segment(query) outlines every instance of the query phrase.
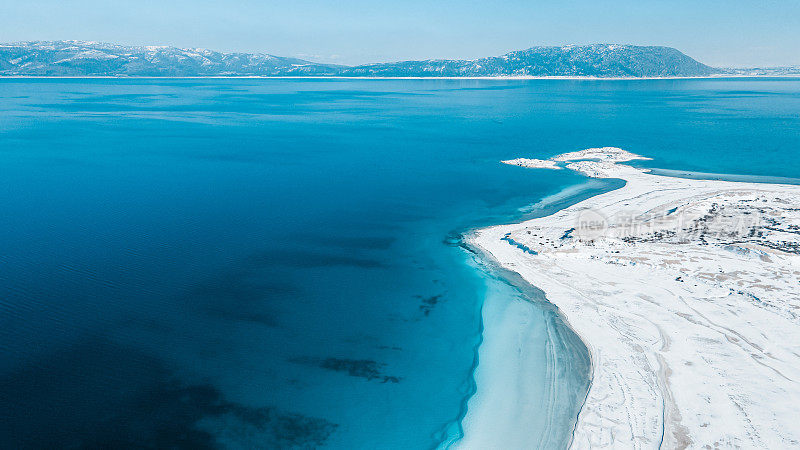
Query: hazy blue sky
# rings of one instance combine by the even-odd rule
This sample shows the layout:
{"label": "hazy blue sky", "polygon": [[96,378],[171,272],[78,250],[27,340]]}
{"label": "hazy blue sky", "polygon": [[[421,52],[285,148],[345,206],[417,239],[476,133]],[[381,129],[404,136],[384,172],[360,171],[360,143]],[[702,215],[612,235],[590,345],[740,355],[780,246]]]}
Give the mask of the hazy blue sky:
{"label": "hazy blue sky", "polygon": [[396,2],[355,0],[324,1],[320,0],[267,1],[247,0],[34,0],[0,0],[0,41],[74,39],[133,44],[173,45],[180,47],[201,47],[226,51],[261,52],[345,64],[408,59],[441,58],[470,58],[495,55],[536,45],[557,45],[573,43],[629,43],[673,46],[710,65],[742,66],[800,64],[800,0],[766,1],[744,0],[628,0],[472,1],[439,1],[409,0]]}

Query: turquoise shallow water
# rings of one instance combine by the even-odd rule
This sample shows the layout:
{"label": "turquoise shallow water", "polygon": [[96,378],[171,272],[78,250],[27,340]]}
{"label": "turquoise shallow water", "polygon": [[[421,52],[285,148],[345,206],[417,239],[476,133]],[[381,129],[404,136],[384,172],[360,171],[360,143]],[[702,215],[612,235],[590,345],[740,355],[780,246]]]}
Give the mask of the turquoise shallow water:
{"label": "turquoise shallow water", "polygon": [[[582,194],[604,188],[568,171],[531,171],[496,163],[515,156],[543,157],[588,147],[612,145],[655,158],[648,165],[677,170],[796,177],[800,174],[800,80],[533,81],[419,80],[22,80],[0,80],[0,336],[0,447],[74,446],[424,448],[457,438],[466,401],[474,388],[472,378],[481,331],[481,308],[486,292],[508,292],[470,262],[472,256],[457,245],[458,232],[542,212],[536,202],[576,186],[586,186]],[[557,377],[556,383],[579,383],[570,376]]]}

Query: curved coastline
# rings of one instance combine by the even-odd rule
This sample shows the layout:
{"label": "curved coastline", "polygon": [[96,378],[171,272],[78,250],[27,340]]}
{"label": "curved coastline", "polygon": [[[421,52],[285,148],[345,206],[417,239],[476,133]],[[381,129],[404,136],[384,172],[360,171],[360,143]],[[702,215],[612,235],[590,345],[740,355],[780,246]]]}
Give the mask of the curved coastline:
{"label": "curved coastline", "polygon": [[[507,269],[489,253],[471,240],[477,230],[471,230],[460,234],[459,245],[472,256],[472,260],[478,270],[482,271],[485,277],[507,285],[518,292],[534,308],[545,309],[556,317],[555,327],[559,335],[566,334],[561,340],[577,341],[578,345],[573,345],[570,352],[562,352],[561,357],[582,359],[585,363],[586,369],[584,373],[577,373],[575,378],[584,378],[576,383],[580,394],[566,405],[572,411],[568,414],[560,413],[558,418],[549,417],[549,421],[556,420],[568,422],[568,427],[556,433],[561,434],[566,447],[572,441],[579,413],[587,397],[590,386],[593,361],[590,350],[585,341],[571,326],[567,319],[554,303],[549,302],[542,290],[525,280],[517,273]],[[551,195],[534,205],[534,211],[528,210],[523,216],[523,220],[546,216],[592,197],[618,189],[626,185],[623,180],[592,180],[582,184],[570,186],[555,194]],[[475,348],[476,355],[471,378],[471,390],[465,399],[457,422],[447,427],[458,426],[457,433],[446,433],[448,440],[443,441],[438,448],[452,448],[471,447],[464,439],[466,433],[464,421],[469,411],[468,407],[482,388],[475,380],[475,376],[480,367],[480,354],[485,332],[496,332],[501,323],[485,323],[484,310],[486,303],[499,300],[486,298],[481,309],[481,340]],[[520,430],[526,430],[524,417],[520,417]],[[549,343],[552,347],[558,343]],[[551,378],[547,383],[554,383]],[[547,377],[555,377],[552,373]]]}
{"label": "curved coastline", "polygon": [[[467,253],[470,260],[468,264],[472,265],[486,278],[488,283],[499,283],[517,291],[520,296],[537,308],[547,309],[557,315],[560,320],[559,324],[568,333],[572,333],[581,346],[578,357],[584,356],[587,362],[586,382],[581,401],[577,406],[577,410],[571,420],[571,426],[573,430],[577,422],[577,415],[585,400],[591,381],[591,356],[582,339],[571,329],[564,316],[559,312],[557,307],[545,299],[542,292],[535,286],[527,282],[517,274],[502,267],[499,262],[481,248],[471,243],[469,239],[470,231],[461,235],[459,246]],[[469,405],[480,389],[475,376],[481,365],[480,355],[485,338],[487,320],[484,314],[487,302],[498,300],[485,298],[480,311],[481,317],[478,339],[474,346],[474,358],[468,381],[468,388],[461,405],[458,417],[453,421],[445,425],[436,438],[441,442],[436,448],[442,449],[461,448],[466,431],[464,421],[470,411]],[[499,324],[489,319],[490,330],[494,332]],[[572,432],[567,433],[571,441]]]}
{"label": "curved coastline", "polygon": [[[535,441],[534,448],[557,448],[569,445],[579,412],[585,400],[591,381],[591,354],[581,337],[575,333],[557,306],[549,302],[537,287],[529,283],[516,273],[505,268],[482,248],[474,245],[466,235],[463,246],[473,252],[477,267],[502,290],[489,291],[482,310],[484,335],[473,372],[475,391],[464,401],[468,407],[461,419],[462,434],[441,448],[519,448],[523,441],[526,448]],[[516,405],[539,402],[534,409],[543,417],[539,429],[530,416],[506,416],[506,429],[516,433],[505,433],[504,440],[486,434],[486,430],[495,428],[478,417],[495,409],[490,404],[506,402],[513,397]],[[514,338],[524,339],[527,333],[533,333],[538,345],[499,349],[497,343],[501,341],[510,342],[503,334],[510,330]],[[513,382],[543,381],[541,391],[536,388],[529,392],[503,388],[509,372],[513,372]],[[524,314],[535,320],[515,328],[516,324],[507,319],[515,314]],[[520,367],[510,370],[496,364],[499,359]],[[536,366],[537,371],[526,371],[524,365],[527,360]],[[503,416],[504,411],[496,411],[496,416]],[[545,354],[544,359],[537,354],[543,350]],[[487,349],[487,343],[495,345]]]}
{"label": "curved coastline", "polygon": [[[566,167],[597,179],[619,178],[626,181],[625,187],[587,200],[538,219],[477,230],[468,240],[503,267],[542,289],[564,318],[564,322],[584,342],[591,361],[591,384],[576,420],[569,448],[644,447],[664,445],[674,448],[708,444],[779,447],[800,443],[800,427],[789,419],[800,392],[800,355],[797,351],[800,338],[795,310],[800,309],[800,291],[790,282],[800,274],[797,268],[800,257],[800,190],[799,186],[663,177],[620,163],[643,158],[613,147],[575,152],[552,159],[569,162]],[[508,237],[537,251],[531,255],[508,243]],[[753,387],[753,378],[765,381]],[[501,443],[506,436],[492,436]],[[737,220],[735,227],[724,220]]]}
{"label": "curved coastline", "polygon": [[[441,449],[447,449],[464,437],[463,419],[467,416],[469,399],[477,392],[477,384],[475,380],[474,374],[479,364],[479,350],[483,342],[483,338],[485,329],[483,317],[483,311],[484,305],[482,304],[479,311],[480,317],[477,339],[473,347],[473,361],[470,370],[470,375],[466,381],[467,389],[459,407],[459,413],[456,419],[444,425],[435,438],[440,443],[434,448]],[[472,250],[460,244],[461,247],[471,251]]]}

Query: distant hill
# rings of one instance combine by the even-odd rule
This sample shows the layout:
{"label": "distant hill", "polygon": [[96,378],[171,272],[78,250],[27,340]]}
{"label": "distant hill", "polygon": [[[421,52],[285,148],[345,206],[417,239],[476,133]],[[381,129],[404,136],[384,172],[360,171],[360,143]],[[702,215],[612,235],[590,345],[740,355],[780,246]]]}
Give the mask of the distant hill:
{"label": "distant hill", "polygon": [[443,60],[409,61],[361,66],[345,69],[344,73],[350,75],[379,76],[574,76],[601,77],[653,77],[676,76],[707,76],[720,71],[701,63],[673,48],[662,47],[604,44],[555,47],[535,47],[498,56],[471,60]]}
{"label": "distant hill", "polygon": [[264,54],[224,53],[202,49],[182,49],[171,47],[134,47],[92,42],[70,41],[56,41],[52,42],[36,41],[0,45],[0,75],[65,76],[157,76],[172,77],[217,76],[290,76],[331,75],[338,73],[339,66],[314,63],[298,59],[281,57]]}
{"label": "distant hill", "polygon": [[726,72],[733,75],[744,76],[760,76],[764,77],[775,76],[779,77],[784,76],[800,76],[800,66],[784,66],[782,67],[773,67],[751,68],[747,68],[727,69]]}
{"label": "distant hill", "polygon": [[553,47],[535,47],[498,56],[471,60],[431,60],[370,64],[351,67],[319,63],[265,54],[225,53],[202,49],[182,49],[171,47],[136,47],[81,41],[35,41],[0,45],[0,75],[57,76],[159,76],[171,77],[244,76],[447,77],[538,76],[636,77],[706,76],[724,72],[701,63],[673,48],[666,47],[605,44]]}

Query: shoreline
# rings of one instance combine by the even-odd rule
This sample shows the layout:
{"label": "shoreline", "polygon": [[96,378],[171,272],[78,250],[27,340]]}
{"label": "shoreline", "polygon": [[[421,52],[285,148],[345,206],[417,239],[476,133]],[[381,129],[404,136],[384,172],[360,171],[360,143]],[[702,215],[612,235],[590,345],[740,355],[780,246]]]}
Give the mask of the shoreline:
{"label": "shoreline", "polygon": [[[439,448],[467,449],[476,448],[529,448],[532,444],[529,439],[534,436],[536,448],[564,448],[571,443],[579,412],[583,405],[591,382],[591,359],[587,348],[555,305],[547,301],[542,292],[515,273],[506,269],[482,248],[472,245],[466,235],[462,246],[473,255],[477,271],[481,270],[490,282],[481,312],[483,333],[473,374],[474,391],[467,401],[467,408],[460,422],[461,434],[457,439],[444,443]],[[510,384],[522,389],[513,390],[503,389]],[[495,437],[498,432],[502,433],[502,440]],[[543,382],[531,384],[531,379]]]}
{"label": "shoreline", "polygon": [[89,79],[139,80],[155,79],[162,80],[176,80],[187,79],[193,80],[202,79],[249,79],[256,80],[260,79],[275,80],[301,80],[305,79],[318,80],[455,80],[490,80],[504,81],[547,80],[605,81],[636,81],[659,80],[708,80],[731,79],[800,79],[800,74],[772,75],[749,75],[722,74],[718,75],[698,76],[634,77],[603,77],[581,76],[496,76],[460,77],[456,76],[450,77],[401,77],[335,76],[187,76],[129,76],[125,75],[111,76],[47,76],[25,75],[0,75],[0,79],[18,79],[33,80],[38,79],[49,80],[68,79],[72,80]]}
{"label": "shoreline", "polygon": [[[800,399],[800,335],[800,290],[790,282],[800,274],[800,247],[795,246],[800,218],[800,186],[694,179],[660,176],[621,163],[642,157],[606,147],[560,156],[566,167],[596,178],[626,180],[624,187],[592,197],[542,218],[479,229],[468,239],[504,266],[546,293],[546,299],[564,315],[566,323],[584,343],[592,360],[590,388],[576,424],[571,448],[627,446],[641,448],[665,444],[671,447],[713,445],[786,447],[800,443],[800,426],[791,422],[794,400]],[[739,220],[743,234],[734,237],[723,218]],[[685,234],[696,224],[701,223],[700,234]],[[766,383],[752,386],[752,379],[761,379]]]}
{"label": "shoreline", "polygon": [[[464,408],[457,424],[459,431],[454,438],[443,442],[438,448],[485,448],[497,445],[497,441],[479,442],[483,437],[473,438],[474,434],[487,434],[475,431],[475,423],[489,427],[485,420],[475,417],[476,410],[488,410],[487,405],[476,406],[486,402],[482,397],[493,396],[498,392],[497,385],[509,379],[494,372],[503,365],[487,359],[485,354],[500,360],[513,361],[516,355],[506,353],[512,346],[503,347],[496,345],[489,350],[483,341],[502,341],[504,336],[515,325],[507,318],[515,316],[511,311],[520,314],[529,314],[533,311],[544,311],[553,315],[554,323],[547,324],[543,317],[537,317],[535,324],[543,324],[566,334],[563,340],[574,343],[571,351],[558,354],[565,358],[574,357],[583,361],[586,366],[583,371],[573,372],[569,380],[562,376],[556,381],[552,372],[544,375],[519,370],[514,373],[517,382],[529,381],[532,377],[540,377],[549,384],[560,383],[563,390],[572,390],[573,398],[561,403],[561,407],[567,410],[554,415],[549,420],[557,419],[570,430],[552,430],[548,447],[566,447],[573,438],[578,415],[586,399],[591,381],[591,356],[582,339],[574,331],[558,308],[547,300],[541,290],[529,283],[516,273],[505,268],[482,248],[473,244],[471,238],[477,230],[473,229],[462,233],[459,246],[471,256],[471,264],[485,276],[495,288],[506,289],[503,295],[486,295],[481,312],[481,344],[477,347],[470,394],[465,400]],[[534,205],[534,216],[529,209],[521,218],[543,217],[592,197],[616,190],[625,185],[617,180],[590,180],[550,195]],[[513,448],[523,446],[524,434],[531,429],[531,420],[521,415],[516,417],[518,422],[510,426],[502,447]],[[528,355],[542,349],[529,344],[526,349]],[[517,324],[516,332],[524,335],[525,329]],[[501,400],[506,406],[513,402],[506,398]],[[552,341],[541,347],[552,348]],[[518,397],[530,401],[530,395]],[[484,377],[480,384],[475,378]],[[515,392],[504,392],[517,397]],[[469,428],[469,435],[464,431]]]}

